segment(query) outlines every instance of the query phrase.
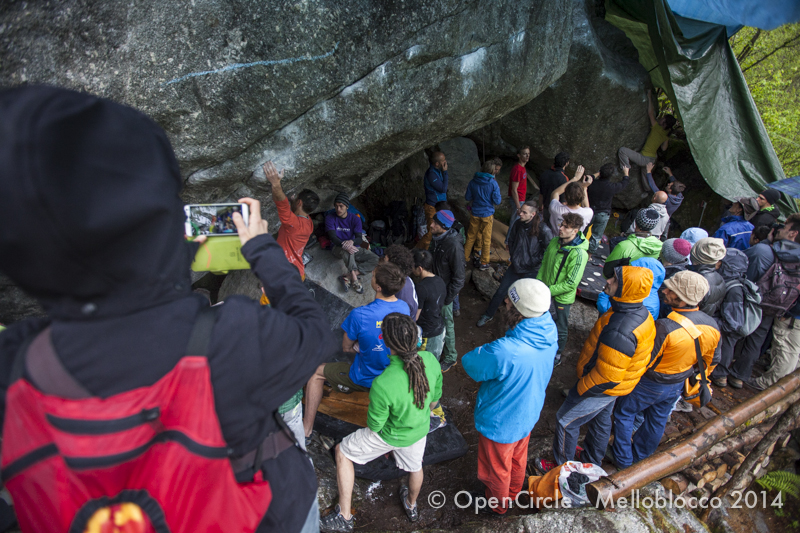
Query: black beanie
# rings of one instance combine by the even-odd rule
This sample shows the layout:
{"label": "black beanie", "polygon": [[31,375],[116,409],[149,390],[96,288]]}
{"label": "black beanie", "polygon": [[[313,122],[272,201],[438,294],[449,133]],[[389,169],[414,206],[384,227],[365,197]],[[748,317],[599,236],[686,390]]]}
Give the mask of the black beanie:
{"label": "black beanie", "polygon": [[348,207],[350,206],[350,200],[347,194],[342,192],[342,193],[337,194],[334,200],[334,204],[337,203],[341,203]]}
{"label": "black beanie", "polygon": [[780,199],[780,191],[773,189],[766,189],[760,194],[772,205],[776,204]]}

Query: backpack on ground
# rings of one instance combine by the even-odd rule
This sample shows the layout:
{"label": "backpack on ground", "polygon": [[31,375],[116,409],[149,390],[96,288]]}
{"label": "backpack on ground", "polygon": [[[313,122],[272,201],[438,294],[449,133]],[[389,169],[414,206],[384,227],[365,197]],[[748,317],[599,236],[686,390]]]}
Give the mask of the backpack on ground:
{"label": "backpack on ground", "polygon": [[374,220],[370,225],[368,235],[369,242],[376,246],[385,247],[389,245],[390,233],[386,223],[382,220]]}
{"label": "backpack on ground", "polygon": [[800,262],[783,262],[779,260],[773,250],[774,263],[756,283],[761,295],[761,306],[763,314],[767,316],[783,316],[788,310],[794,306],[800,294]]}
{"label": "backpack on ground", "polygon": [[761,296],[757,285],[745,278],[741,280],[729,280],[726,284],[726,292],[736,287],[742,287],[743,297],[744,322],[740,327],[736,329],[735,333],[744,337],[750,335],[757,329],[761,322],[762,318]]}

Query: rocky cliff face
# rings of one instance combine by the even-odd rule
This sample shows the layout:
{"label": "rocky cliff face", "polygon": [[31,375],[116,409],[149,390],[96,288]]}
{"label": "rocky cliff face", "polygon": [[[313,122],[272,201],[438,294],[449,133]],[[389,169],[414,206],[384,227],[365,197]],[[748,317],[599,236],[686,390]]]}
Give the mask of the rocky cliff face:
{"label": "rocky cliff face", "polygon": [[[565,74],[528,104],[510,113],[484,131],[475,133],[475,138],[486,141],[487,151],[504,155],[513,155],[518,147],[529,145],[532,153],[529,168],[538,173],[551,166],[555,153],[566,151],[572,155],[572,170],[578,164],[584,165],[589,172],[595,172],[606,162],[617,162],[617,150],[621,145],[639,150],[649,131],[645,89],[649,75],[638,62],[636,49],[623,33],[605,21],[594,0],[572,0],[573,7],[569,64]],[[619,207],[632,208],[639,204],[643,191],[637,179],[631,179],[630,186],[616,198]]]}
{"label": "rocky cliff face", "polygon": [[267,0],[263,2],[199,0],[188,2],[133,3],[118,1],[95,3],[73,0],[62,2],[11,2],[0,15],[0,87],[26,83],[47,83],[92,92],[139,108],[159,122],[171,137],[186,180],[186,200],[217,201],[244,193],[263,197],[269,190],[259,166],[269,159],[286,169],[287,189],[315,188],[326,203],[340,190],[356,194],[394,165],[423,148],[483,127],[531,100],[565,73],[571,40],[572,6],[568,0],[504,0],[296,1]]}

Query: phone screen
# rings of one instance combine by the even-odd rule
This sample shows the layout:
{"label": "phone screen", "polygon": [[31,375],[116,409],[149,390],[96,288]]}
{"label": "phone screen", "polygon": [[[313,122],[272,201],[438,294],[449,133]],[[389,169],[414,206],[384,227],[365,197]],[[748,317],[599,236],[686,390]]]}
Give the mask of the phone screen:
{"label": "phone screen", "polygon": [[237,231],[233,221],[233,213],[240,212],[246,224],[248,218],[247,205],[236,203],[229,203],[225,204],[201,204],[185,206],[186,220],[186,236],[195,237],[203,235],[210,236],[237,235]]}

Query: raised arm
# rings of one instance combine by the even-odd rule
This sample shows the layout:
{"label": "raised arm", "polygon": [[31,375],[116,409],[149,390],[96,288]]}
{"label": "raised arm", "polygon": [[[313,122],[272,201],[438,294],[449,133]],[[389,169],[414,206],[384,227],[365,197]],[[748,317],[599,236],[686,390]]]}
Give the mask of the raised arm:
{"label": "raised arm", "polygon": [[[646,175],[647,181],[653,193],[660,192],[654,181],[652,174],[652,169],[654,168],[654,164],[651,162],[646,164],[646,169],[647,173]],[[624,170],[626,177],[629,173],[629,169],[627,166]]]}
{"label": "raised arm", "polygon": [[652,92],[648,91],[647,95],[648,101],[648,115],[651,125],[652,126],[657,124],[657,120],[654,105],[652,99]]}
{"label": "raised arm", "polygon": [[272,161],[268,161],[262,167],[267,181],[271,184],[273,200],[276,204],[285,200],[286,200],[286,196],[283,190],[282,191],[281,181],[284,175],[284,170],[282,169],[279,173]]}
{"label": "raised arm", "polygon": [[550,197],[549,201],[557,200],[561,194],[563,194],[565,190],[569,183],[576,182],[580,180],[583,176],[585,171],[584,167],[582,165],[578,165],[574,177],[568,181],[560,185],[553,192]]}
{"label": "raised arm", "polygon": [[588,196],[588,188],[593,182],[593,176],[587,176],[580,182],[583,188],[583,198],[581,206],[586,208],[590,207]]}

